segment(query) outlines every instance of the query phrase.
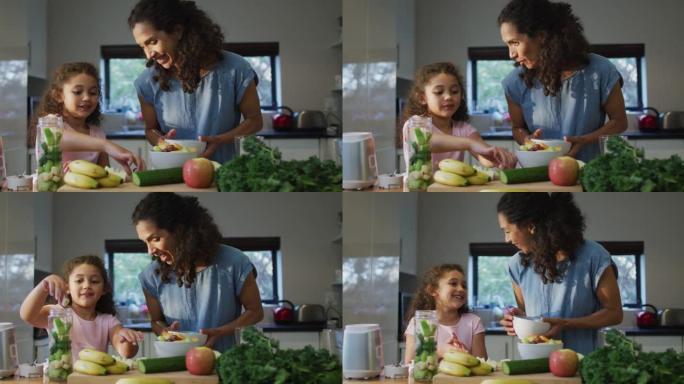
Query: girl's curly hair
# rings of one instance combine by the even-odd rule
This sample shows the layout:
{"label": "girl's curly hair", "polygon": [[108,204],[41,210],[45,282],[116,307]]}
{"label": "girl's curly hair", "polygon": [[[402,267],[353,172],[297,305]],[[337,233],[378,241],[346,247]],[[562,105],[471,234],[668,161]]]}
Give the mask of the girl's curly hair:
{"label": "girl's curly hair", "polygon": [[440,74],[446,74],[454,76],[457,80],[461,89],[461,99],[459,107],[452,117],[452,120],[456,122],[462,121],[467,122],[469,118],[466,95],[465,91],[463,78],[455,65],[449,62],[440,62],[422,66],[416,73],[414,82],[410,92],[409,98],[403,112],[403,117],[404,121],[408,120],[412,115],[428,116],[428,107],[421,102],[421,96],[425,96],[425,89],[432,78]]}
{"label": "girl's curly hair", "polygon": [[[406,315],[406,320],[410,320],[415,315],[415,311],[420,310],[436,310],[436,305],[435,299],[431,293],[438,289],[440,280],[446,274],[453,271],[457,271],[465,276],[465,272],[461,266],[457,264],[443,264],[434,267],[425,273],[420,287],[410,305],[409,310]],[[464,305],[458,309],[458,314],[463,314],[469,312],[468,305]]]}
{"label": "girl's curly hair", "polygon": [[174,249],[170,250],[174,257],[174,264],[159,263],[159,268],[155,270],[156,275],[161,275],[162,282],[166,283],[170,282],[169,274],[176,274],[178,286],[191,287],[196,277],[196,266],[212,264],[219,250],[221,237],[219,230],[212,217],[205,208],[200,205],[196,197],[184,196],[173,193],[150,193],[138,203],[132,215],[134,225],[143,220],[152,222],[158,228],[169,232],[175,243]]}
{"label": "girl's curly hair", "polygon": [[179,26],[183,28],[183,32],[176,48],[174,60],[178,68],[177,74],[175,67],[168,70],[156,63],[147,65],[154,65],[157,73],[154,77],[154,81],[158,81],[162,90],[167,92],[170,88],[169,83],[172,76],[177,76],[185,93],[194,93],[200,81],[200,69],[207,69],[222,60],[222,47],[224,36],[219,25],[213,22],[204,11],[198,8],[194,1],[180,0],[140,0],[131,11],[128,20],[129,26],[132,30],[137,23],[148,22],[155,29],[170,34]]}
{"label": "girl's curly hair", "polygon": [[521,252],[521,264],[526,267],[532,264],[534,271],[540,275],[544,283],[557,282],[562,281],[568,263],[558,263],[555,256],[559,250],[567,253],[570,261],[576,260],[575,252],[584,242],[583,232],[586,228],[585,220],[582,213],[576,204],[571,193],[505,193],[497,204],[497,212],[503,215],[509,223],[522,227],[532,226],[535,230],[532,235],[532,248],[527,255]]}
{"label": "girl's curly hair", "polygon": [[102,95],[98,72],[95,66],[90,63],[84,62],[74,62],[60,65],[54,72],[49,86],[44,92],[40,103],[36,112],[32,118],[31,125],[33,133],[37,124],[38,118],[51,114],[64,115],[64,105],[62,101],[59,101],[59,95],[62,95],[64,84],[68,82],[73,77],[81,74],[85,74],[92,77],[96,81],[98,90],[98,102],[96,107],[92,113],[86,118],[86,124],[93,125],[100,125],[102,118],[100,108]]}
{"label": "girl's curly hair", "polygon": [[[102,295],[98,300],[96,304],[96,312],[116,315],[116,312],[113,297],[112,287],[105,269],[104,264],[101,258],[93,255],[86,255],[73,258],[68,261],[64,264],[64,278],[68,281],[70,276],[74,269],[80,265],[85,264],[93,266],[97,269],[101,276],[103,282],[104,290]],[[69,300],[73,303],[71,296],[69,294]]]}
{"label": "girl's curly hair", "polygon": [[547,0],[513,0],[504,7],[498,18],[498,25],[505,23],[514,24],[520,34],[525,34],[531,38],[539,37],[540,47],[539,56],[536,67],[532,69],[524,68],[520,76],[528,88],[533,88],[534,80],[537,77],[544,88],[544,94],[555,96],[562,87],[561,72],[575,66],[587,65],[589,61],[589,44],[583,32],[583,27],[578,17],[573,14],[571,6],[563,2],[554,3]]}

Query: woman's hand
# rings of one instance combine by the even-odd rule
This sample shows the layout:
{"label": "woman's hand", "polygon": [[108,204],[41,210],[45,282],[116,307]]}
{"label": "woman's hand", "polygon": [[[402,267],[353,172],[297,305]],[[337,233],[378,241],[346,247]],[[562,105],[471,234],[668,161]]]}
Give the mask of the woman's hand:
{"label": "woman's hand", "polygon": [[68,292],[68,285],[66,281],[59,275],[54,274],[49,276],[42,280],[41,284],[44,290],[51,296],[57,300],[60,305]]}
{"label": "woman's hand", "polygon": [[564,140],[572,144],[571,148],[565,156],[569,156],[575,158],[583,146],[590,143],[592,139],[590,139],[585,136],[564,136]]}
{"label": "woman's hand", "polygon": [[517,315],[522,316],[526,314],[518,308],[512,307],[513,308],[508,308],[504,311],[504,315],[500,323],[504,328],[509,336],[516,336],[513,326],[513,316]]}
{"label": "woman's hand", "polygon": [[206,341],[205,346],[212,348],[218,340],[218,339],[224,335],[224,332],[219,328],[208,328],[204,329],[200,329],[200,333],[208,336]]}
{"label": "woman's hand", "polygon": [[105,141],[104,147],[104,151],[122,165],[129,176],[132,172],[130,165],[135,163],[137,170],[144,170],[145,166],[144,161],[139,157],[128,150],[110,141]]}
{"label": "woman's hand", "polygon": [[136,345],[144,340],[144,336],[142,332],[136,331],[126,328],[121,328],[118,333],[118,335],[121,339],[121,342],[127,342],[131,344]]}
{"label": "woman's hand", "polygon": [[200,156],[206,158],[210,159],[220,146],[224,144],[219,136],[199,136],[199,141],[207,143],[205,150]]}
{"label": "woman's hand", "polygon": [[157,324],[161,326],[161,331],[160,333],[172,331],[178,331],[180,327],[180,325],[179,321],[174,321],[169,325],[167,326],[164,322],[160,321],[157,321]]}
{"label": "woman's hand", "polygon": [[567,320],[560,318],[542,318],[542,321],[546,322],[551,324],[551,328],[543,335],[549,338],[553,338],[559,335],[561,331],[567,327]]}

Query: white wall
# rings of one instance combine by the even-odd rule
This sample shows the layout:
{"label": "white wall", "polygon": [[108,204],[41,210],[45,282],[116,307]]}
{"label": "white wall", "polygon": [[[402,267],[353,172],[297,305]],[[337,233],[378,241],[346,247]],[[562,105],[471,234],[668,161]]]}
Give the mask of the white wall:
{"label": "white wall", "polygon": [[[666,194],[608,193],[575,194],[578,205],[585,215],[587,226],[585,237],[597,241],[643,241],[645,245],[645,272],[646,292],[645,301],[659,307],[684,307],[684,282],[680,276],[684,268],[684,258],[682,254],[684,239],[681,234],[681,219],[684,215],[684,195],[675,193]],[[420,276],[433,266],[444,262],[459,263],[465,267],[468,263],[469,242],[504,242],[504,237],[498,226],[495,209],[501,194],[430,194],[419,196],[418,225],[418,272]]]}
{"label": "white wall", "polygon": [[[283,297],[297,303],[324,303],[324,294],[331,289],[335,271],[341,267],[341,245],[331,242],[339,233],[337,217],[342,208],[340,195],[333,193],[232,193],[228,194],[210,193],[196,194],[202,205],[210,211],[222,232],[226,237],[265,236],[280,237],[283,260]],[[123,193],[119,194],[77,194],[56,194],[53,201],[53,255],[52,268],[59,271],[64,262],[70,258],[85,254],[104,254],[104,239],[138,239],[130,218],[136,204],[143,198],[144,194]],[[38,227],[45,224],[37,223]]]}
{"label": "white wall", "polygon": [[[197,5],[207,11],[211,18],[221,26],[227,42],[280,42],[282,102],[296,110],[305,109],[322,109],[324,97],[329,96],[334,84],[334,76],[340,73],[341,60],[339,50],[329,48],[339,37],[337,17],[341,16],[341,0],[291,0],[287,1],[269,0],[242,1],[238,0],[196,0]],[[61,63],[75,61],[100,62],[100,45],[123,44],[135,44],[127,24],[127,19],[136,0],[60,0],[48,2],[48,70],[52,71]]]}
{"label": "white wall", "polygon": [[[645,43],[647,67],[647,87],[648,104],[662,110],[680,110],[684,108],[684,77],[681,71],[681,64],[684,60],[684,45],[682,41],[681,16],[684,12],[684,2],[677,0],[656,0],[648,2],[641,0],[566,0],[583,23],[590,44]],[[465,71],[467,64],[467,48],[473,46],[503,46],[496,20],[508,0],[491,0],[487,1],[471,0],[422,0],[416,3],[416,66],[444,60],[452,61]]]}

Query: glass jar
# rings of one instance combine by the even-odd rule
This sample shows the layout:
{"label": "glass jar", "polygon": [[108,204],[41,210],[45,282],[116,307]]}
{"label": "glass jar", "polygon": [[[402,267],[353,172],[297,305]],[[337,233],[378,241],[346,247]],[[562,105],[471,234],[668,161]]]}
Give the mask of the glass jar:
{"label": "glass jar", "polygon": [[49,345],[49,353],[47,371],[47,378],[51,381],[56,381],[63,382],[67,381],[67,377],[72,371],[72,362],[70,332],[72,325],[72,316],[71,311],[56,307],[51,309],[48,319]]}
{"label": "glass jar", "polygon": [[427,381],[431,382],[433,377],[437,373],[438,367],[437,342],[438,325],[437,312],[433,310],[417,310],[414,318],[415,340],[415,353],[413,373],[413,378],[417,381]]}
{"label": "glass jar", "polygon": [[63,121],[61,116],[55,115],[48,115],[38,119],[36,145],[36,156],[38,163],[36,189],[42,192],[55,192],[60,186],[62,182],[62,152],[60,148],[60,144],[63,133]]}
{"label": "glass jar", "polygon": [[407,121],[407,125],[404,134],[404,139],[407,150],[405,151],[407,171],[404,182],[409,191],[425,191],[430,184],[433,175],[432,162],[432,158],[430,150],[430,140],[432,136],[432,123],[430,117],[414,116]]}

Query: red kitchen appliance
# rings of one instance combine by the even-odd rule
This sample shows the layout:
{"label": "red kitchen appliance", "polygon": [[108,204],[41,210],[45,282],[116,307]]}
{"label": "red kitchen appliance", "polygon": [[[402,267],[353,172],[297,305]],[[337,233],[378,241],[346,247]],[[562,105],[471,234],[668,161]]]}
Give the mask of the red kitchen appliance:
{"label": "red kitchen appliance", "polygon": [[290,130],[294,128],[294,113],[292,109],[288,107],[284,106],[276,107],[276,111],[285,111],[285,113],[276,113],[273,117],[273,130]]}
{"label": "red kitchen appliance", "polygon": [[646,309],[637,313],[636,318],[636,323],[639,328],[646,328],[653,327],[657,325],[658,315],[658,311],[656,307],[652,305],[648,304],[644,304],[641,309]]}
{"label": "red kitchen appliance", "polygon": [[659,128],[659,119],[660,113],[654,108],[650,107],[646,107],[643,111],[644,113],[639,116],[639,130],[645,130],[649,131],[651,130],[655,130]]}
{"label": "red kitchen appliance", "polygon": [[276,303],[280,304],[283,303],[288,305],[280,305],[273,309],[273,314],[274,322],[278,324],[288,324],[293,322],[295,318],[295,305],[291,302],[287,300],[281,300]]}

